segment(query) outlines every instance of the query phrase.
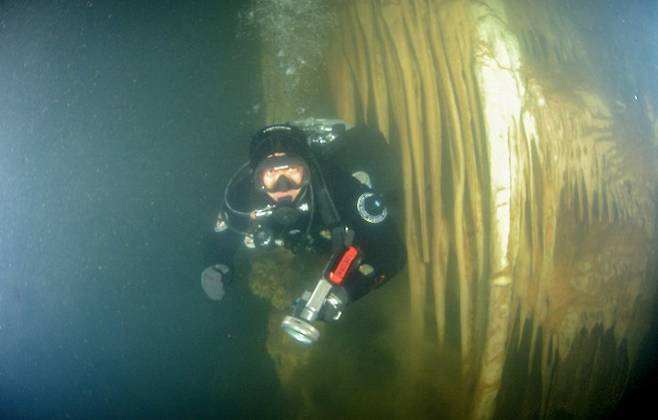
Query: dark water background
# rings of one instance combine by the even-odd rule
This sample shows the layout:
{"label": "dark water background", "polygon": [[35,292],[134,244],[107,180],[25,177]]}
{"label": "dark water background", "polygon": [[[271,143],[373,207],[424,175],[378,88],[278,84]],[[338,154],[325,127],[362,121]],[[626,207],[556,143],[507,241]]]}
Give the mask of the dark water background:
{"label": "dark water background", "polygon": [[239,1],[169,1],[149,2],[125,1],[1,1],[0,7],[0,418],[274,418],[279,394],[273,367],[264,350],[266,307],[240,286],[219,306],[206,299],[199,285],[202,234],[210,227],[219,203],[220,188],[247,151],[243,139],[257,127],[259,116],[251,112],[259,93],[256,41],[235,36]]}

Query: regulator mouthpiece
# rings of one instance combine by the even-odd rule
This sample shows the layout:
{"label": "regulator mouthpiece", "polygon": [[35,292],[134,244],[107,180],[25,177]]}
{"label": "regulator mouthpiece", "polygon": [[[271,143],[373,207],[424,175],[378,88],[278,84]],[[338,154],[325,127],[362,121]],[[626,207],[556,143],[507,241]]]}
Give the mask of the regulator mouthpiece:
{"label": "regulator mouthpiece", "polygon": [[318,341],[320,334],[318,330],[310,323],[302,319],[292,316],[286,316],[281,325],[282,329],[291,337],[302,344],[312,344]]}

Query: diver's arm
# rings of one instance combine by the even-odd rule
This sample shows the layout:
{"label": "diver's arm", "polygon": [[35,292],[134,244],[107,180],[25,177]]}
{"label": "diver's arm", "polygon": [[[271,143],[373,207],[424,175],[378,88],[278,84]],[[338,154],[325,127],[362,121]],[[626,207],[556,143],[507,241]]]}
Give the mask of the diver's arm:
{"label": "diver's arm", "polygon": [[240,235],[237,233],[223,226],[220,222],[223,220],[220,213],[214,230],[204,238],[204,269],[201,275],[201,284],[204,291],[210,299],[218,301],[222,299],[224,295],[224,286],[232,281],[233,273],[233,259],[240,242]]}
{"label": "diver's arm", "polygon": [[406,255],[404,246],[398,235],[394,225],[389,227],[382,226],[378,241],[373,241],[369,234],[357,231],[354,242],[362,254],[362,259],[358,267],[347,276],[342,285],[347,293],[350,303],[362,297],[372,290],[380,286],[392,278],[404,267],[406,260]]}
{"label": "diver's arm", "polygon": [[203,259],[205,267],[216,264],[227,264],[232,270],[233,266],[233,259],[239,245],[239,235],[233,231],[227,230],[223,232],[212,232],[206,235],[204,239],[204,255]]}
{"label": "diver's arm", "polygon": [[369,188],[359,187],[355,192],[351,201],[351,206],[343,209],[346,224],[354,233],[352,244],[359,250],[360,258],[359,265],[347,275],[343,282],[342,286],[347,293],[350,302],[357,300],[373,289],[378,287],[397,274],[404,266],[406,262],[406,253],[404,244],[400,236],[396,222],[389,214],[383,198],[375,191]]}

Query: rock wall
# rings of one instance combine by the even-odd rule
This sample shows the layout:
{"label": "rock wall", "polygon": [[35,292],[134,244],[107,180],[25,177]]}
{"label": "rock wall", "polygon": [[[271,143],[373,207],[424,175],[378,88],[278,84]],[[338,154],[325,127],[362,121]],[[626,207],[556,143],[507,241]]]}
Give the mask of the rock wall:
{"label": "rock wall", "polygon": [[[360,0],[331,3],[335,28],[328,32],[321,78],[314,67],[306,80],[329,81],[311,90],[332,98],[336,115],[352,123],[363,123],[378,127],[397,150],[404,178],[404,232],[409,254],[406,315],[382,316],[389,328],[396,379],[389,384],[415,391],[400,391],[398,408],[385,404],[391,417],[419,404],[418,416],[440,414],[452,418],[557,417],[567,414],[582,418],[601,416],[619,399],[649,324],[654,299],[656,155],[655,99],[649,91],[629,104],[614,93],[648,80],[642,66],[633,67],[632,54],[626,56],[625,75],[618,75],[614,63],[603,60],[611,46],[593,43],[583,28],[608,25],[609,14],[595,8],[588,15],[561,1]],[[295,97],[279,94],[287,76],[265,65],[267,109],[293,110]],[[299,113],[269,113],[269,120],[293,119]],[[386,308],[396,296],[370,297]],[[264,64],[276,59],[277,49],[266,49]],[[323,108],[323,104],[304,107],[307,114]],[[420,403],[434,394],[441,404]],[[365,345],[352,336],[345,346]],[[318,405],[307,389],[307,405]],[[427,377],[430,371],[447,377]],[[616,74],[612,89],[609,74]],[[312,361],[304,369],[314,369]]]}

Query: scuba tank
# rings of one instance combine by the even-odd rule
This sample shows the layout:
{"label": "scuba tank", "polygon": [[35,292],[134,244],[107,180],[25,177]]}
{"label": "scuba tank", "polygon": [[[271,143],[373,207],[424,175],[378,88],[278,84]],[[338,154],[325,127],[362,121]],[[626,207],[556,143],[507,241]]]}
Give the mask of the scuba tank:
{"label": "scuba tank", "polygon": [[374,188],[391,203],[397,199],[397,193],[401,187],[401,174],[399,170],[400,166],[396,160],[389,144],[379,131],[362,125],[352,126],[339,119],[328,119],[308,118],[290,122],[290,124],[301,129],[306,135],[309,146],[317,158],[321,163],[326,162],[350,174],[369,187]]}

